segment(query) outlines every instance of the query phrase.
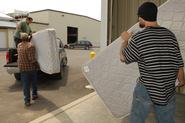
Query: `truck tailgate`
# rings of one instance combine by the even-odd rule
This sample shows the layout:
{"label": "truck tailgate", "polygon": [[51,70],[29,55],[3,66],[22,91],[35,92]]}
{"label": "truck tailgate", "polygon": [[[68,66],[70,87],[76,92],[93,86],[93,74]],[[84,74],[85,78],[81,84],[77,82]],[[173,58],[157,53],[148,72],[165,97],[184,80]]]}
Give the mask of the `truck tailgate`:
{"label": "truck tailgate", "polygon": [[18,66],[17,62],[11,62],[13,63],[8,63],[5,65],[3,66],[6,67],[18,67]]}

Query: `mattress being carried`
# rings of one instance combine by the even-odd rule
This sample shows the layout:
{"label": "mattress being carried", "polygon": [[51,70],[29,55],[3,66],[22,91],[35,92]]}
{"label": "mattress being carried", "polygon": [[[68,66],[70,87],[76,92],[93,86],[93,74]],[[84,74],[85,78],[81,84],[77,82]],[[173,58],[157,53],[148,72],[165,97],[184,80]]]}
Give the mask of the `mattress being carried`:
{"label": "mattress being carried", "polygon": [[57,44],[56,37],[56,33],[54,29],[46,29],[37,32],[33,34],[32,43],[35,45],[36,49],[36,54],[37,60],[40,66],[40,69],[41,71],[46,73],[49,74],[59,73],[60,71],[60,65],[59,54]]}
{"label": "mattress being carried", "polygon": [[[94,88],[109,110],[114,116],[119,118],[127,116],[129,113],[131,108],[132,98],[133,91],[136,84],[136,80],[139,76],[138,67],[136,63],[134,63],[127,65],[123,63],[121,63],[119,53],[120,48],[122,40],[120,37],[117,39],[111,44],[106,48],[101,51],[95,58],[83,66],[83,72],[85,76],[90,83]],[[165,27],[173,31],[175,34],[179,43],[183,58],[185,55],[185,4],[185,0],[168,0],[167,2],[162,5],[159,9],[158,17],[159,23],[160,25]],[[137,32],[139,29],[138,23],[128,30],[131,32]]]}

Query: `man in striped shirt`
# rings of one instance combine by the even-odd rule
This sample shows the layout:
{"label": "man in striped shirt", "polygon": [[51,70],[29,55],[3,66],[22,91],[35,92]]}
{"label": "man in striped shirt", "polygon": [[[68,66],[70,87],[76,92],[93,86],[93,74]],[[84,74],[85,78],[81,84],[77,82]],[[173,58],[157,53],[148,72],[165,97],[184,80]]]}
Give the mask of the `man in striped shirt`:
{"label": "man in striped shirt", "polygon": [[[169,30],[163,27],[160,27],[157,23],[157,11],[158,13],[157,7],[154,3],[150,2],[145,2],[140,6],[138,10],[139,24],[141,28],[145,28],[142,31],[132,35],[132,33],[127,32],[123,32],[121,36],[124,41],[122,43],[120,53],[120,60],[128,64],[135,62],[137,62],[139,67],[140,76],[137,81],[137,84],[134,91],[133,98],[130,120],[131,123],[144,123],[146,119],[152,105],[153,105],[156,114],[157,122],[160,123],[174,123],[175,105],[175,83],[177,78],[179,81],[178,86],[184,86],[185,84],[184,69],[184,65],[183,61],[177,41],[175,35]],[[128,42],[129,38],[130,40],[129,44]]]}

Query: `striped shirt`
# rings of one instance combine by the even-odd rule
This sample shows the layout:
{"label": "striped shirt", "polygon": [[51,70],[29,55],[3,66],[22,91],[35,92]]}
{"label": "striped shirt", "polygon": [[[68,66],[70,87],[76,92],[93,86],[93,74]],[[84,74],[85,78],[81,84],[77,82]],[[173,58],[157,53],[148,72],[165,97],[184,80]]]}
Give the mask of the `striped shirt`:
{"label": "striped shirt", "polygon": [[180,67],[183,67],[184,65],[183,61],[178,44],[178,43],[174,34],[169,30],[163,27],[146,27],[143,31],[136,33],[131,39],[131,40],[128,45],[123,51],[123,52],[125,56],[125,63],[128,64],[133,62],[137,62],[139,68],[140,76],[138,80],[145,86],[149,94],[151,99],[154,104],[163,105],[167,105],[170,99],[175,93],[175,84],[177,77],[177,73]]}

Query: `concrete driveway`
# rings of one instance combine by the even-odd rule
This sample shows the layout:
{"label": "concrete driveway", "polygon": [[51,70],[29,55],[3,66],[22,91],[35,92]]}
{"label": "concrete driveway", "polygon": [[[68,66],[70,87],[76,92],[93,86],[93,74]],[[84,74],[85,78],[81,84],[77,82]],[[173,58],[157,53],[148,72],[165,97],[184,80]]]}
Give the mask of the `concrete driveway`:
{"label": "concrete driveway", "polygon": [[81,71],[81,65],[91,58],[89,58],[89,55],[90,51],[84,50],[65,50],[67,51],[68,61],[68,65],[64,70],[63,76],[62,80],[45,79],[39,80],[38,85],[39,94],[39,98],[38,100],[34,102],[32,100],[32,105],[29,107],[25,107],[24,105],[22,87],[22,82],[18,81],[15,80],[13,74],[12,76],[7,73],[5,68],[2,67],[5,63],[5,52],[1,51],[0,52],[0,121],[3,123],[25,123],[35,119],[45,114],[54,110],[71,102],[92,92],[93,92],[93,90],[89,90],[84,87],[89,84],[88,83]]}

